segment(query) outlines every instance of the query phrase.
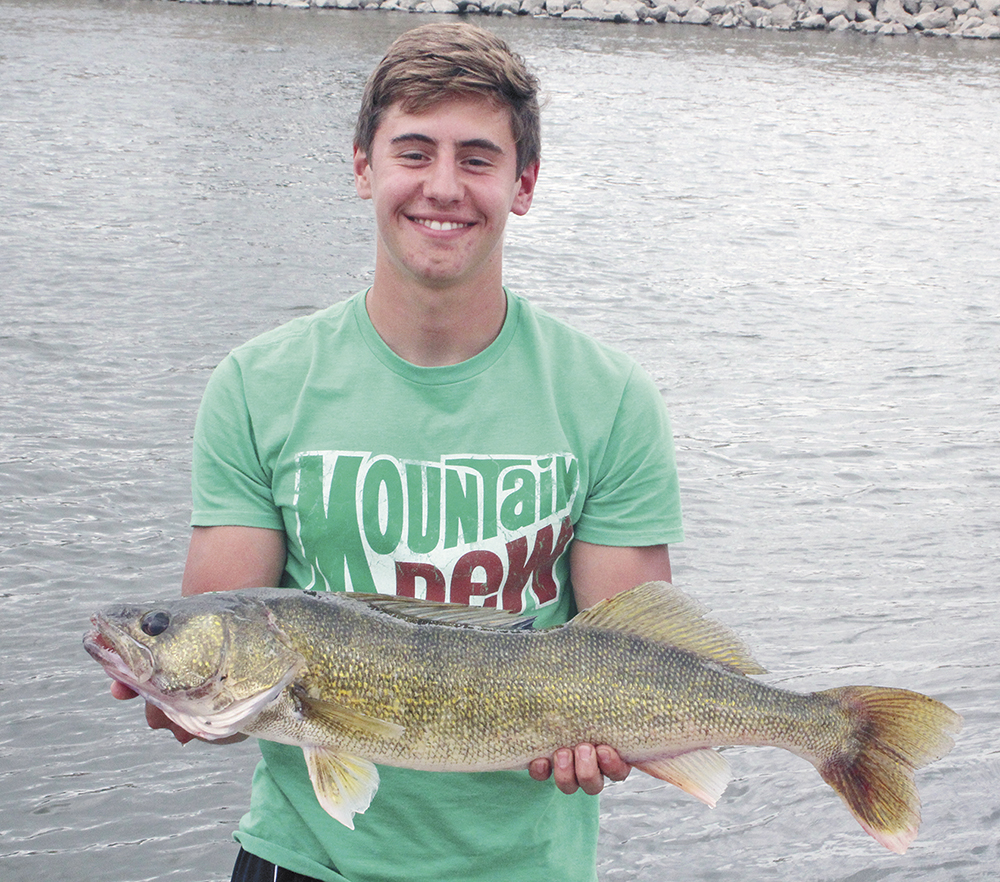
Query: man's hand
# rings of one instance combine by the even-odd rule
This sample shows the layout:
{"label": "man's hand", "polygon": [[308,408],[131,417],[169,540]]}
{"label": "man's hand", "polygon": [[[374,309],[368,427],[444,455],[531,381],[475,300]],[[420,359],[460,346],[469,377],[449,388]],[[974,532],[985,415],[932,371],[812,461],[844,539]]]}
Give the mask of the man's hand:
{"label": "man's hand", "polygon": [[[193,733],[188,732],[169,719],[163,711],[148,701],[145,706],[145,713],[148,726],[152,729],[168,729],[179,743],[184,744],[196,737]],[[111,685],[111,695],[120,700],[129,700],[138,697],[137,693],[118,681],[113,681]]]}
{"label": "man's hand", "polygon": [[[210,741],[203,739],[184,729],[169,718],[162,710],[151,703],[147,702],[145,706],[145,715],[148,726],[152,729],[165,729],[170,731],[179,743],[185,744],[192,740],[198,739],[213,744],[226,744],[235,743],[245,740],[248,736],[240,733],[220,739]],[[115,699],[128,700],[136,698],[138,694],[128,687],[117,681],[112,681],[110,692]]]}
{"label": "man's hand", "polygon": [[575,749],[565,748],[557,750],[552,758],[540,758],[530,762],[529,773],[533,779],[543,781],[552,776],[557,787],[566,794],[572,794],[579,788],[591,796],[601,792],[605,785],[605,777],[615,781],[623,781],[628,775],[632,767],[623,760],[614,749],[606,745],[579,744]]}

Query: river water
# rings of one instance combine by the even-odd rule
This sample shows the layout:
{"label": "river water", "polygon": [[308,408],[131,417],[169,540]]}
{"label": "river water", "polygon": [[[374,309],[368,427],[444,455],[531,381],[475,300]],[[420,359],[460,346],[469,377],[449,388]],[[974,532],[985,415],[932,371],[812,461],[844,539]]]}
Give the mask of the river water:
{"label": "river water", "polygon": [[[776,750],[730,750],[735,779],[715,810],[639,773],[606,793],[600,848],[601,880],[918,880],[993,880],[999,871],[1000,571],[1000,48],[997,43],[593,24],[505,18],[486,21],[528,57],[547,87],[543,173],[532,211],[509,228],[507,282],[569,321],[635,355],[659,382],[674,417],[688,541],[672,549],[676,581],[750,641],[773,683],[803,690],[855,683],[909,686],[945,700],[966,718],[954,753],[918,775],[925,811],[921,837],[902,858],[870,841],[808,764]],[[91,610],[111,601],[177,592],[186,548],[190,435],[196,406],[210,370],[231,346],[365,286],[372,269],[372,218],[352,191],[349,136],[363,79],[393,36],[421,20],[407,15],[189,5],[141,0],[0,0],[0,731],[0,878],[20,882],[226,880],[235,849],[229,836],[246,804],[255,746],[181,746],[143,726],[137,704],[112,701],[103,674],[79,646]]]}

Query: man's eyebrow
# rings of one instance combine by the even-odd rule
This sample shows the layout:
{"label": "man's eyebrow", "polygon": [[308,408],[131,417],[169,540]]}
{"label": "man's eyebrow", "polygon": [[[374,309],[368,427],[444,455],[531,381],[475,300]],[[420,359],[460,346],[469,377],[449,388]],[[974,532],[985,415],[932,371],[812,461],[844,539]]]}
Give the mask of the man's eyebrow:
{"label": "man's eyebrow", "polygon": [[[499,155],[504,153],[504,148],[487,138],[473,138],[458,142],[459,147],[465,149],[470,148],[484,150]],[[423,143],[432,145],[436,143],[436,140],[427,135],[420,133],[405,133],[393,137],[390,142],[393,145],[411,142]]]}
{"label": "man's eyebrow", "polygon": [[413,141],[430,144],[435,143],[433,139],[426,135],[415,133],[406,133],[393,137],[390,142],[392,145]]}

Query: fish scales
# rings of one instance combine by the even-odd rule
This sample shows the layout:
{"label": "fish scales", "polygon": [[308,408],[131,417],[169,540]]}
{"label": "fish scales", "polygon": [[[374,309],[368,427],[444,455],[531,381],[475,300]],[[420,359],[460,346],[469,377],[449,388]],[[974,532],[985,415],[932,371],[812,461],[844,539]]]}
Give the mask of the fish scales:
{"label": "fish scales", "polygon": [[536,631],[506,613],[374,595],[318,594],[280,589],[250,589],[189,598],[165,604],[123,607],[98,613],[84,645],[109,673],[146,696],[186,729],[210,740],[238,732],[302,747],[319,804],[348,827],[367,807],[378,786],[377,763],[427,770],[480,771],[526,768],[530,760],[579,743],[610,744],[625,760],[713,805],[729,779],[728,763],[712,748],[734,745],[766,745],[784,748],[812,762],[868,832],[889,849],[902,852],[917,833],[920,811],[912,772],[947,753],[961,718],[939,702],[905,690],[850,686],[805,695],[772,687],[749,676],[763,672],[738,638],[673,586],[651,582],[596,605],[565,625]]}
{"label": "fish scales", "polygon": [[[354,616],[296,615],[301,606],[276,600],[284,633],[309,662],[298,678],[309,694],[378,719],[390,719],[409,733],[405,739],[359,732],[344,746],[379,762],[456,771],[519,768],[567,743],[615,743],[626,759],[636,761],[663,754],[663,745],[682,746],[694,741],[705,747],[725,741],[791,746],[781,729],[790,714],[804,724],[811,720],[820,701],[770,688],[720,668],[705,667],[694,656],[618,633],[593,630],[505,633],[403,623],[359,609]],[[767,725],[767,708],[775,707],[774,724]],[[800,728],[791,727],[800,742],[805,737]]]}

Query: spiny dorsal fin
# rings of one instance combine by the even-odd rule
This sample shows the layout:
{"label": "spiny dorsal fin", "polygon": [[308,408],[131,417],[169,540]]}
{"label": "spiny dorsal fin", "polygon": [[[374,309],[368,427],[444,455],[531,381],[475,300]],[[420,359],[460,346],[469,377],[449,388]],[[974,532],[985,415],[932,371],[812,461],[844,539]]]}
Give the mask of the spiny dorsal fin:
{"label": "spiny dorsal fin", "polygon": [[705,617],[707,610],[690,597],[666,582],[650,582],[620,593],[579,613],[566,627],[583,627],[619,631],[694,653],[742,674],[761,674],[766,672],[752,657],[748,648],[739,637],[723,624]]}
{"label": "spiny dorsal fin", "polygon": [[486,607],[473,607],[462,604],[434,602],[399,596],[358,592],[345,595],[389,615],[418,624],[432,624],[502,630],[531,630],[534,617],[518,617],[506,610]]}

